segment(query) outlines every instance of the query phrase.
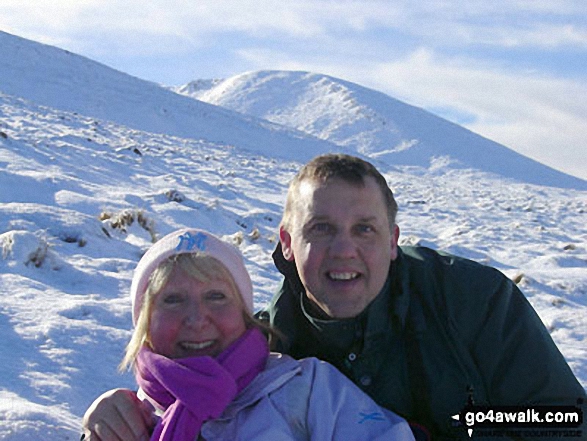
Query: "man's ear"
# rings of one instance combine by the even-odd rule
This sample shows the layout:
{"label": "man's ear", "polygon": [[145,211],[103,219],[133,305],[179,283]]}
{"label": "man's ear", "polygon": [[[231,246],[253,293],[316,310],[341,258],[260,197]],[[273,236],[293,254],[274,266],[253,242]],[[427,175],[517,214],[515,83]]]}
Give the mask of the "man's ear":
{"label": "man's ear", "polygon": [[282,253],[285,259],[289,261],[293,261],[294,257],[293,250],[291,245],[292,241],[291,235],[285,230],[283,226],[280,226],[279,231],[279,236],[282,249]]}
{"label": "man's ear", "polygon": [[398,243],[400,232],[399,226],[395,225],[394,225],[391,233],[391,261],[393,261],[397,258],[398,250]]}

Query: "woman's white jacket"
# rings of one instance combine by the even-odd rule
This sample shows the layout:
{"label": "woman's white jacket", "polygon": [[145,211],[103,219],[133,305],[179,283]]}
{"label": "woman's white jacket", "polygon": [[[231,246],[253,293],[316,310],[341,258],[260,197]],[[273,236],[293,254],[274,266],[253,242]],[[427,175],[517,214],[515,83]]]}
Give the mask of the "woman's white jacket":
{"label": "woman's white jacket", "polygon": [[218,419],[203,424],[199,440],[262,441],[303,440],[321,441],[330,440],[350,441],[355,440],[413,440],[412,432],[405,420],[393,413],[380,407],[347,378],[332,366],[315,358],[296,360],[286,355],[271,353],[266,369],[253,380],[235,399]]}

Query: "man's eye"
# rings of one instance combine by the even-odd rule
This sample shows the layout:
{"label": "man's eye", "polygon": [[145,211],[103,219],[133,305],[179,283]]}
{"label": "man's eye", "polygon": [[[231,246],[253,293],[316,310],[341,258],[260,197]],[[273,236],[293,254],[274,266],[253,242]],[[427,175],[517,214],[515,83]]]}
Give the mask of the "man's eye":
{"label": "man's eye", "polygon": [[321,234],[325,234],[329,233],[332,229],[331,225],[327,223],[316,223],[311,226],[310,231],[314,233]]}
{"label": "man's eye", "polygon": [[374,232],[375,230],[373,227],[373,226],[366,224],[361,224],[356,226],[356,231],[360,233],[361,234],[368,234]]}

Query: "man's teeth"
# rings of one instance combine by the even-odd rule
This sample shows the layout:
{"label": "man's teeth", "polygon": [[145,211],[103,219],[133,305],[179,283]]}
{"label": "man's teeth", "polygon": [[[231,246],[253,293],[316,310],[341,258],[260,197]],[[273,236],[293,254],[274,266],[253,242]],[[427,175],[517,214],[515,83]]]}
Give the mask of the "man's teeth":
{"label": "man's teeth", "polygon": [[329,277],[334,280],[341,280],[343,281],[350,280],[354,279],[358,277],[358,273],[354,272],[333,273],[329,273]]}
{"label": "man's teeth", "polygon": [[204,349],[211,346],[214,342],[211,340],[204,342],[200,343],[190,342],[182,342],[181,345],[184,349],[191,350],[199,350]]}

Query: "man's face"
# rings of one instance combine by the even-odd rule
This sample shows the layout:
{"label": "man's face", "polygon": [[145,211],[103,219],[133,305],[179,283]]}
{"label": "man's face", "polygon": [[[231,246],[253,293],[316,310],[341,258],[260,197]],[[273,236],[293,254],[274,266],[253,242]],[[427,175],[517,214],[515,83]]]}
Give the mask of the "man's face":
{"label": "man's face", "polygon": [[391,233],[385,202],[380,189],[372,177],[365,177],[363,186],[351,184],[339,178],[331,179],[323,184],[307,180],[300,183],[289,232],[282,228],[280,234],[284,257],[295,263],[308,297],[330,316],[336,318],[345,318],[357,316],[380,292],[387,278],[390,262],[397,257],[397,242],[400,230],[396,227]]}

